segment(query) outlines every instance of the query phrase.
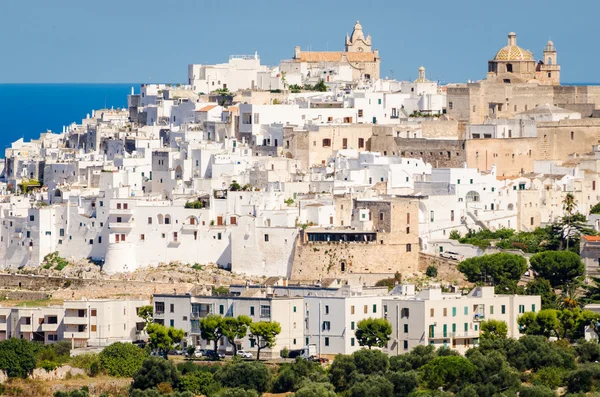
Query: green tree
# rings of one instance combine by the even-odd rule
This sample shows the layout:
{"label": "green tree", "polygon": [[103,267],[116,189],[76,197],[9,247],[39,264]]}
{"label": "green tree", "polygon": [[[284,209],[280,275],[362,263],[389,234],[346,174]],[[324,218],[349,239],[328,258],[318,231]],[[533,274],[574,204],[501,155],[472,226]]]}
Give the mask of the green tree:
{"label": "green tree", "polygon": [[549,388],[545,386],[533,386],[531,387],[524,387],[520,389],[519,393],[519,397],[555,397],[555,393]]}
{"label": "green tree", "polygon": [[464,383],[469,383],[478,369],[466,358],[461,356],[445,356],[443,357],[437,357],[427,364],[422,369],[422,378],[427,388],[432,389],[442,388],[445,390],[454,390],[454,387]]}
{"label": "green tree", "polygon": [[294,395],[294,397],[336,397],[337,395],[334,390],[334,386],[329,383],[323,383],[309,382],[299,389],[298,389]]}
{"label": "green tree", "polygon": [[452,230],[449,235],[449,239],[456,240],[458,240],[462,237],[460,232],[456,230]]}
{"label": "green tree", "polygon": [[143,390],[155,388],[160,384],[167,383],[174,389],[178,387],[180,378],[180,374],[174,364],[171,362],[162,358],[150,357],[143,361],[142,366],[133,376],[132,390],[136,389]]}
{"label": "green tree", "polygon": [[560,368],[552,367],[545,367],[536,372],[533,381],[534,384],[537,385],[545,386],[553,390],[555,390],[559,387],[564,385],[565,380],[568,370]]}
{"label": "green tree", "polygon": [[547,338],[555,336],[558,336],[558,331],[560,324],[558,317],[558,311],[553,309],[543,309],[539,313],[529,312],[525,313],[516,320],[522,332],[528,335],[539,335]]}
{"label": "green tree", "polygon": [[337,354],[329,370],[329,377],[337,392],[342,392],[350,388],[355,374],[357,369],[356,365],[352,356]]}
{"label": "green tree", "polygon": [[307,382],[310,383],[314,382],[318,383],[327,381],[327,378],[321,364],[298,357],[293,363],[286,363],[280,366],[278,373],[273,385],[273,392],[280,393],[295,391],[304,386]]}
{"label": "green tree", "polygon": [[153,320],[153,306],[151,305],[147,305],[145,306],[141,306],[138,310],[138,316],[144,320],[145,322],[145,329]]}
{"label": "green tree", "polygon": [[184,336],[184,331],[173,327],[168,328],[160,324],[152,323],[147,326],[147,331],[149,338],[149,344],[152,349],[157,350],[163,354],[166,359],[168,353],[176,344],[180,343]]}
{"label": "green tree", "polygon": [[130,377],[139,370],[148,355],[146,351],[133,344],[127,343],[116,342],[104,348],[99,355],[100,363],[100,367],[107,372],[110,376],[123,377]]}
{"label": "green tree", "polygon": [[264,364],[260,362],[253,362],[239,361],[224,366],[215,373],[215,380],[219,381],[224,387],[233,388],[240,387],[246,389],[252,389],[261,394],[269,390],[271,383],[271,374],[268,367]]}
{"label": "green tree", "polygon": [[361,349],[353,353],[352,356],[358,372],[365,375],[380,374],[385,374],[389,367],[389,360],[386,354],[379,350],[373,350]]}
{"label": "green tree", "polygon": [[592,363],[600,361],[600,345],[597,341],[593,341],[579,340],[574,347],[579,363],[586,363],[590,362]]}
{"label": "green tree", "polygon": [[490,319],[482,322],[480,326],[481,332],[481,338],[486,339],[506,339],[508,332],[508,327],[506,322],[498,320]]}
{"label": "green tree", "polygon": [[0,342],[0,369],[5,371],[8,376],[12,378],[18,377],[25,378],[32,372],[36,365],[36,357],[37,347],[35,344],[24,339],[11,338]]}
{"label": "green tree", "polygon": [[590,214],[600,214],[600,202],[596,204],[590,209],[589,215]]}
{"label": "green tree", "polygon": [[577,207],[576,201],[572,193],[567,193],[563,201],[563,209],[566,214],[565,219],[566,217],[566,227],[563,231],[563,235],[566,239],[567,247],[567,251],[569,248],[569,240],[574,232],[572,229],[572,216],[574,212]]}
{"label": "green tree", "polygon": [[584,272],[584,265],[578,255],[569,251],[547,251],[535,254],[530,259],[531,268],[541,277],[547,279],[554,288],[564,287],[566,285],[573,282],[578,278],[582,276]]}
{"label": "green tree", "polygon": [[219,383],[214,380],[214,375],[207,371],[194,371],[181,376],[179,383],[179,390],[192,392],[196,395],[202,395],[213,396],[220,388]]}
{"label": "green tree", "polygon": [[438,270],[436,266],[432,265],[431,265],[427,267],[426,271],[426,275],[429,277],[433,278],[437,277],[438,273]]}
{"label": "green tree", "polygon": [[394,390],[394,397],[408,397],[410,393],[416,389],[418,385],[418,375],[416,371],[409,371],[405,372],[392,372],[388,373],[387,377],[389,381],[393,384]]}
{"label": "green tree", "polygon": [[527,263],[525,258],[521,256],[507,253],[495,253],[497,254],[485,255],[467,259],[458,265],[458,270],[465,275],[469,282],[481,284],[490,282],[496,285],[496,293],[505,293],[504,288],[498,286],[508,282],[516,284],[527,270]]}
{"label": "green tree", "polygon": [[220,325],[221,334],[224,336],[233,347],[234,352],[234,356],[237,355],[237,345],[235,342],[236,339],[240,339],[245,337],[248,331],[248,326],[252,323],[252,319],[249,316],[241,315],[236,318],[232,317],[226,317],[221,320]]}
{"label": "green tree", "polygon": [[218,342],[223,335],[221,326],[223,320],[222,316],[211,314],[200,320],[200,332],[201,338],[209,342],[213,341],[214,347],[214,351],[217,352],[218,346]]}
{"label": "green tree", "polygon": [[364,381],[355,384],[349,389],[349,397],[370,397],[374,396],[383,397],[393,397],[394,385],[386,378],[380,375],[375,375],[367,377]]}
{"label": "green tree", "polygon": [[557,316],[559,324],[557,333],[560,338],[575,341],[584,337],[585,327],[591,324],[597,324],[600,319],[600,315],[589,310],[583,310],[578,307],[571,309],[564,309],[557,312]]}
{"label": "green tree", "polygon": [[373,346],[378,347],[384,347],[389,340],[392,332],[391,324],[385,319],[381,318],[367,318],[358,322],[356,331],[355,332],[356,337],[360,346],[368,346],[370,350]]}
{"label": "green tree", "polygon": [[558,307],[559,300],[552,286],[548,280],[541,277],[537,277],[528,283],[525,289],[526,295],[538,295],[541,297],[542,309],[557,309]]}
{"label": "green tree", "polygon": [[257,350],[257,362],[260,358],[260,354],[262,349],[267,348],[273,348],[276,343],[276,338],[281,332],[281,325],[277,322],[256,322],[251,324],[250,325],[250,330],[252,337],[256,342]]}

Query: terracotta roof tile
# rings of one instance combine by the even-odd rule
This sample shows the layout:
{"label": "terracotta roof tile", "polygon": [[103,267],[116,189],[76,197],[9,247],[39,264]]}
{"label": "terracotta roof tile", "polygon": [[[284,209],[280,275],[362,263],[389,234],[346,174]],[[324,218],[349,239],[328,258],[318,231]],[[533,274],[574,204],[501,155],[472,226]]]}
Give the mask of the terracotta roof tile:
{"label": "terracotta roof tile", "polygon": [[211,110],[215,108],[216,107],[218,106],[216,105],[210,105],[206,106],[198,110],[200,112],[206,112]]}
{"label": "terracotta roof tile", "polygon": [[299,58],[293,59],[298,62],[342,62],[346,57],[349,62],[374,62],[376,58],[373,52],[300,52]]}
{"label": "terracotta roof tile", "polygon": [[590,242],[600,242],[600,236],[582,236],[583,239]]}

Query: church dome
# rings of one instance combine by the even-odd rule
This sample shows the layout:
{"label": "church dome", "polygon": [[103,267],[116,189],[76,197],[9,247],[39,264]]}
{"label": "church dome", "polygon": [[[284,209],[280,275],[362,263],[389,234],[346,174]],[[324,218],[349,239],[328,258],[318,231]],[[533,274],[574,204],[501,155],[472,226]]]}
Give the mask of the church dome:
{"label": "church dome", "polygon": [[534,61],[533,54],[529,51],[525,50],[520,47],[516,45],[516,34],[512,31],[508,36],[508,45],[499,50],[496,54],[494,58],[495,61]]}

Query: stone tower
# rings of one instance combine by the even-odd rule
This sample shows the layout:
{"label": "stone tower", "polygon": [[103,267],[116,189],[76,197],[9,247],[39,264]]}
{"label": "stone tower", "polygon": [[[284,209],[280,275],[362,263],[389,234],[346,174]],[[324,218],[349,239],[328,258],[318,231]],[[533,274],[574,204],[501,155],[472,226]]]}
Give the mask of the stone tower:
{"label": "stone tower", "polygon": [[361,24],[357,21],[355,25],[352,33],[350,37],[346,34],[345,51],[348,52],[371,52],[371,36],[369,35],[365,38]]}
{"label": "stone tower", "polygon": [[543,84],[552,85],[560,85],[560,66],[557,61],[557,52],[555,47],[552,41],[548,41],[548,42],[543,52],[543,61],[539,61],[537,69],[538,73],[537,77]]}

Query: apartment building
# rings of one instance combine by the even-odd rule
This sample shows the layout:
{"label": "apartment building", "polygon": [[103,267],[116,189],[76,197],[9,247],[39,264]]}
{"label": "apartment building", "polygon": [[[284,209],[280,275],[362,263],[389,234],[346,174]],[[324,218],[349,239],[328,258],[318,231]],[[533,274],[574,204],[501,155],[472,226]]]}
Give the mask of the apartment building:
{"label": "apartment building", "polygon": [[[245,296],[216,296],[168,295],[164,294],[154,295],[154,321],[165,325],[183,329],[185,333],[185,339],[181,342],[184,347],[189,345],[212,348],[213,344],[202,339],[200,333],[200,320],[212,314],[220,315],[224,317],[236,317],[240,315],[249,316],[253,322],[265,321],[269,322],[276,321],[281,325],[281,332],[277,337],[276,345],[271,349],[264,349],[261,353],[261,357],[274,358],[279,357],[282,348],[296,349],[304,346],[303,338],[304,334],[303,319],[303,297],[289,297],[268,295],[262,291],[252,292]],[[238,348],[256,353],[257,349],[256,341],[249,332],[246,336],[235,342]],[[234,347],[223,337],[218,343],[218,349],[223,352],[232,351]]]}
{"label": "apartment building", "polygon": [[401,354],[409,351],[418,345],[431,345],[449,347],[463,353],[470,348],[479,345],[480,325],[482,321],[492,319],[504,321],[508,326],[508,337],[519,338],[520,334],[517,318],[527,312],[535,312],[541,309],[541,296],[513,295],[499,295],[494,293],[494,287],[475,287],[467,296],[456,293],[443,293],[441,289],[426,289],[411,297],[405,296],[391,296],[383,299],[384,317],[392,324],[392,334],[385,351],[391,355]]}
{"label": "apartment building", "polygon": [[145,323],[138,315],[138,308],[150,304],[148,300],[84,299],[84,300],[64,301],[63,337],[59,339],[71,340],[75,347],[98,346],[105,346],[118,341],[134,341],[138,339]]}
{"label": "apartment building", "polygon": [[382,295],[367,296],[362,295],[354,296],[304,296],[305,324],[305,345],[312,344],[317,346],[317,355],[333,358],[336,354],[350,354],[362,348],[356,339],[355,333],[358,322],[366,318],[379,318],[383,316],[382,300],[386,297]]}

